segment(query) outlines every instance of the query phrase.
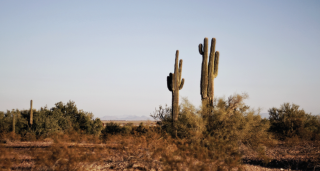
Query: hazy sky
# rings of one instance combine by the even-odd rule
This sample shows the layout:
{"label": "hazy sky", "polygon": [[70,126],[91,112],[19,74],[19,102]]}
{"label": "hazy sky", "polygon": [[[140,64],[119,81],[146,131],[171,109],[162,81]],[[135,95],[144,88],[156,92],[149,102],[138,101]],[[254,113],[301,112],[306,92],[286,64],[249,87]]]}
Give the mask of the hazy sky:
{"label": "hazy sky", "polygon": [[184,88],[180,92],[180,97],[187,97],[196,106],[200,106],[200,81],[202,57],[198,52],[198,44],[203,42],[204,37],[217,39],[216,50],[220,51],[219,75],[215,80],[215,97],[227,97],[235,93],[247,92],[250,98],[245,102],[255,109],[262,108],[262,113],[266,113],[270,107],[277,107],[286,102],[297,104],[307,112],[320,115],[320,1],[316,0],[246,1],[199,1],[164,1],[131,0],[113,1],[83,1],[79,0],[57,1],[17,1],[1,0],[0,7],[0,111],[15,109],[28,109],[30,100],[34,100],[34,108],[38,109],[46,105],[50,108],[57,102],[75,101],[78,108],[91,112],[97,117],[108,115],[124,116],[129,115],[148,116],[159,105],[171,104],[171,94],[166,87],[166,78],[174,69],[175,50],[180,50],[180,59],[184,60],[182,75],[185,80]]}

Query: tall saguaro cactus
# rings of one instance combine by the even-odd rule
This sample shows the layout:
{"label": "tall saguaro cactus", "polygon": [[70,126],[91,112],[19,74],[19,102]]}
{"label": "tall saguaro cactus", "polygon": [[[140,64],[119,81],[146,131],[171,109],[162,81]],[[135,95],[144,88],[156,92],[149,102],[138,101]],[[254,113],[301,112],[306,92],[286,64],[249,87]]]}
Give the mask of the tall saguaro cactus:
{"label": "tall saguaro cactus", "polygon": [[173,121],[172,121],[174,129],[177,137],[177,129],[175,123],[177,121],[179,112],[179,89],[180,91],[183,87],[184,83],[184,79],[185,78],[181,79],[182,69],[182,65],[183,61],[181,58],[178,67],[179,56],[179,52],[177,49],[176,53],[174,69],[174,73],[170,73],[168,77],[167,78],[167,86],[170,92],[171,90],[172,94],[172,115]]}
{"label": "tall saguaro cactus", "polygon": [[214,93],[214,78],[216,78],[218,74],[219,56],[219,51],[215,51],[216,38],[212,38],[211,43],[210,53],[209,64],[208,63],[208,38],[204,38],[204,45],[200,44],[199,45],[199,52],[202,56],[203,57],[201,73],[201,83],[200,88],[201,86],[201,92],[202,104],[204,105],[208,105],[212,106],[213,105]]}
{"label": "tall saguaro cactus", "polygon": [[33,102],[31,99],[30,104],[30,121],[29,122],[32,127],[33,121]]}

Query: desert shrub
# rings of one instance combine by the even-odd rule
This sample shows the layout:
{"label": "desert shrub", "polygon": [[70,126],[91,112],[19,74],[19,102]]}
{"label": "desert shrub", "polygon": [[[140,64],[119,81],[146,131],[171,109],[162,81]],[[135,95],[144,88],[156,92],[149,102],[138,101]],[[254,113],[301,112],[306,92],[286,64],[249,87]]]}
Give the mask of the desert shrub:
{"label": "desert shrub", "polygon": [[190,103],[187,98],[183,98],[180,107],[180,111],[177,126],[178,130],[177,132],[179,137],[181,138],[196,139],[201,138],[203,131],[205,131],[206,127],[205,128],[206,122],[202,117],[200,111],[195,108],[195,106]]}
{"label": "desert shrub", "polygon": [[126,125],[122,127],[121,132],[124,134],[130,134],[132,131],[132,126],[128,125]]}
{"label": "desert shrub", "polygon": [[[245,144],[258,152],[263,158],[265,155],[261,149],[264,149],[264,144],[272,139],[268,133],[269,125],[269,121],[266,119],[262,119],[258,111],[249,108],[249,106],[245,105],[244,101],[248,96],[245,94],[236,94],[226,99],[220,98],[215,101],[213,106],[202,106],[198,109],[193,106],[188,100],[184,98],[180,106],[180,111],[177,123],[179,139],[176,142],[178,153],[188,155],[192,154],[198,160],[219,163],[219,168],[231,168],[237,166],[241,163],[241,155],[239,148],[241,144]],[[164,132],[173,135],[171,109],[168,107],[163,108],[161,105],[151,116],[159,121],[158,123]],[[180,162],[170,157],[166,159],[172,164]],[[204,164],[200,167],[206,167]]]}
{"label": "desert shrub", "polygon": [[119,134],[123,135],[127,135],[133,132],[134,130],[133,124],[126,125],[122,127],[118,124],[113,122],[108,122],[110,123],[106,123],[106,125],[104,129],[101,132],[100,138],[105,142],[108,140],[111,135],[115,135]]}
{"label": "desert shrub", "polygon": [[[205,122],[201,116],[200,112],[189,102],[187,98],[183,98],[181,103],[179,107],[180,111],[178,117],[177,124],[176,122],[177,128],[177,134],[179,138],[199,138],[202,134],[202,133],[205,129]],[[151,115],[149,115],[160,122],[156,123],[161,127],[162,130],[169,134],[174,135],[172,124],[172,121],[171,108],[166,106],[164,109],[162,106],[159,106],[159,109],[157,110]]]}
{"label": "desert shrub", "polygon": [[[249,96],[245,94],[241,95],[237,94],[225,99],[220,98],[214,101],[214,106],[201,106],[200,109],[196,109],[186,98],[183,98],[180,108],[177,124],[178,130],[178,138],[198,139],[204,136],[207,137],[213,137],[230,141],[236,143],[240,142],[248,144],[252,146],[258,146],[258,144],[266,141],[270,137],[267,131],[269,128],[269,121],[266,119],[262,119],[258,111],[250,109],[243,101]],[[172,122],[171,109],[168,107],[163,108],[161,105],[151,116],[155,119],[160,121],[159,124],[164,131],[172,135]]]}
{"label": "desert shrub", "polygon": [[108,123],[106,123],[105,129],[102,130],[102,134],[117,134],[121,133],[122,130],[119,124],[112,122]]}
{"label": "desert shrub", "polygon": [[155,129],[150,128],[149,125],[145,125],[142,121],[139,125],[140,126],[134,127],[132,129],[132,133],[136,135],[140,135],[147,134],[145,135],[155,133]]}
{"label": "desert shrub", "polygon": [[2,134],[12,131],[12,114],[11,116],[10,111],[7,111],[7,113],[1,112],[0,115],[0,133]]}
{"label": "desert shrub", "polygon": [[148,130],[148,128],[142,123],[144,122],[141,122],[138,127],[135,127],[133,128],[134,132],[139,133],[137,134],[142,134],[147,132]]}
{"label": "desert shrub", "polygon": [[274,133],[279,139],[284,139],[293,137],[297,136],[303,139],[319,139],[320,127],[319,116],[314,116],[310,114],[305,112],[303,109],[299,109],[299,106],[295,104],[284,103],[280,108],[276,108],[274,107],[270,109],[269,110],[269,118],[271,126],[270,127],[270,132]]}
{"label": "desert shrub", "polygon": [[154,110],[153,114],[150,114],[150,116],[156,120],[157,120],[157,124],[160,128],[162,133],[167,133],[171,134],[173,133],[172,120],[171,107],[168,107],[167,105],[164,107],[163,108],[160,104],[159,109]]}
{"label": "desert shrub", "polygon": [[26,119],[22,113],[18,109],[8,110],[7,111],[5,114],[4,112],[0,113],[0,133],[5,133],[12,132],[13,128],[12,126],[13,120],[13,115],[15,115],[15,133],[22,134],[26,132],[28,125],[28,123]]}
{"label": "desert shrub", "polygon": [[202,111],[206,111],[203,114],[207,121],[207,131],[206,133],[218,139],[228,140],[231,143],[235,144],[241,142],[256,147],[270,138],[267,132],[269,128],[269,123],[267,119],[262,119],[258,112],[251,110],[249,106],[245,105],[244,100],[249,96],[246,94],[236,94],[232,96],[225,100],[221,98],[215,101],[214,106],[212,110],[208,110],[206,106],[202,107]]}
{"label": "desert shrub", "polygon": [[85,134],[90,134],[99,135],[103,127],[100,118],[93,119],[93,114],[82,110],[78,110],[74,102],[70,101],[66,105],[61,102],[56,103],[54,107],[49,110],[47,107],[42,108],[39,110],[33,110],[33,124],[31,125],[28,124],[29,120],[30,112],[29,110],[23,110],[21,111],[17,109],[15,110],[0,113],[0,133],[6,133],[12,131],[12,124],[13,114],[16,117],[15,122],[15,133],[20,134],[25,140],[42,137],[49,136],[58,132],[62,133],[67,131],[71,129]]}
{"label": "desert shrub", "polygon": [[97,135],[100,134],[100,133],[103,128],[102,122],[99,118],[95,119],[93,118],[93,114],[90,112],[86,112],[82,110],[78,110],[75,104],[75,102],[71,101],[69,101],[66,105],[61,102],[56,103],[55,106],[49,111],[55,111],[58,113],[62,113],[63,115],[69,122],[63,122],[61,119],[59,123],[62,123],[64,126],[66,128],[71,126],[74,130],[84,133],[89,134],[93,134]]}
{"label": "desert shrub", "polygon": [[249,96],[246,94],[236,94],[226,99],[220,98],[215,101],[213,107],[209,106],[201,106],[201,114],[205,120],[206,126],[206,130],[204,133],[204,144],[213,152],[215,157],[219,159],[225,159],[227,165],[234,166],[240,163],[241,155],[239,149],[240,145],[244,144],[258,152],[267,142],[273,141],[268,133],[269,125],[269,121],[266,119],[262,119],[258,111],[252,110],[249,106],[245,105],[244,100]]}

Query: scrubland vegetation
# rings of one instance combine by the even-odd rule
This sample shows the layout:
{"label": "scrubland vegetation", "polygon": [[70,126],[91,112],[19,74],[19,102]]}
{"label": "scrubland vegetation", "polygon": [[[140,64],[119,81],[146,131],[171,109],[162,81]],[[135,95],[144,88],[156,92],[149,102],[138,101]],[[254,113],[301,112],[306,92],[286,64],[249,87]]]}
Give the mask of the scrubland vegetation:
{"label": "scrubland vegetation", "polygon": [[[114,123],[108,123],[104,128],[100,119],[93,119],[93,114],[82,110],[78,110],[74,102],[70,101],[66,104],[59,102],[51,110],[45,107],[38,110],[33,110],[33,124],[28,123],[30,110],[14,110],[0,113],[0,166],[2,170],[126,170],[229,170],[233,169],[240,170],[258,170],[260,166],[269,168],[314,169],[319,164],[320,158],[319,140],[320,136],[320,118],[307,113],[297,105],[285,103],[278,108],[269,108],[270,117],[266,119],[261,118],[259,111],[252,109],[243,102],[248,96],[236,94],[226,99],[215,99],[213,105],[194,107],[185,97],[180,105],[178,118],[174,126],[170,107],[160,107],[150,115],[159,122],[156,127],[150,127],[142,123],[138,126],[128,124],[124,126]],[[13,125],[13,116],[15,116],[15,122]],[[12,132],[14,124],[16,130]],[[256,167],[251,165],[261,165]]]}

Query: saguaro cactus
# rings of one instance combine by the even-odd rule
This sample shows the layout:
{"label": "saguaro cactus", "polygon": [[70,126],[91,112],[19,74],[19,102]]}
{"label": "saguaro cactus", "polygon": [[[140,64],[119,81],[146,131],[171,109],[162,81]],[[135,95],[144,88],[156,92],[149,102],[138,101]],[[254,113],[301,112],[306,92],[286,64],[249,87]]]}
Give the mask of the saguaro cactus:
{"label": "saguaro cactus", "polygon": [[33,121],[33,102],[31,99],[30,104],[30,121],[29,122],[32,127]]}
{"label": "saguaro cactus", "polygon": [[167,86],[170,92],[171,90],[172,94],[172,115],[173,121],[172,121],[174,129],[175,129],[176,135],[177,137],[177,134],[175,122],[177,121],[179,112],[179,89],[180,91],[183,87],[184,83],[184,79],[181,80],[182,69],[182,65],[183,61],[181,58],[178,67],[179,56],[179,52],[177,49],[176,53],[174,71],[174,73],[170,73],[168,77],[167,78]]}
{"label": "saguaro cactus", "polygon": [[204,38],[204,45],[200,44],[199,45],[199,52],[202,56],[203,57],[201,75],[201,84],[200,86],[201,90],[200,95],[201,93],[202,103],[204,105],[208,105],[212,106],[213,105],[214,93],[214,78],[216,78],[218,74],[219,57],[219,53],[217,50],[215,53],[215,49],[216,39],[212,37],[211,44],[210,52],[209,65],[208,62],[208,38]]}
{"label": "saguaro cactus", "polygon": [[12,120],[12,132],[15,133],[15,124],[16,120],[15,122],[16,118],[16,115],[15,117],[16,113],[12,112],[13,119]]}

